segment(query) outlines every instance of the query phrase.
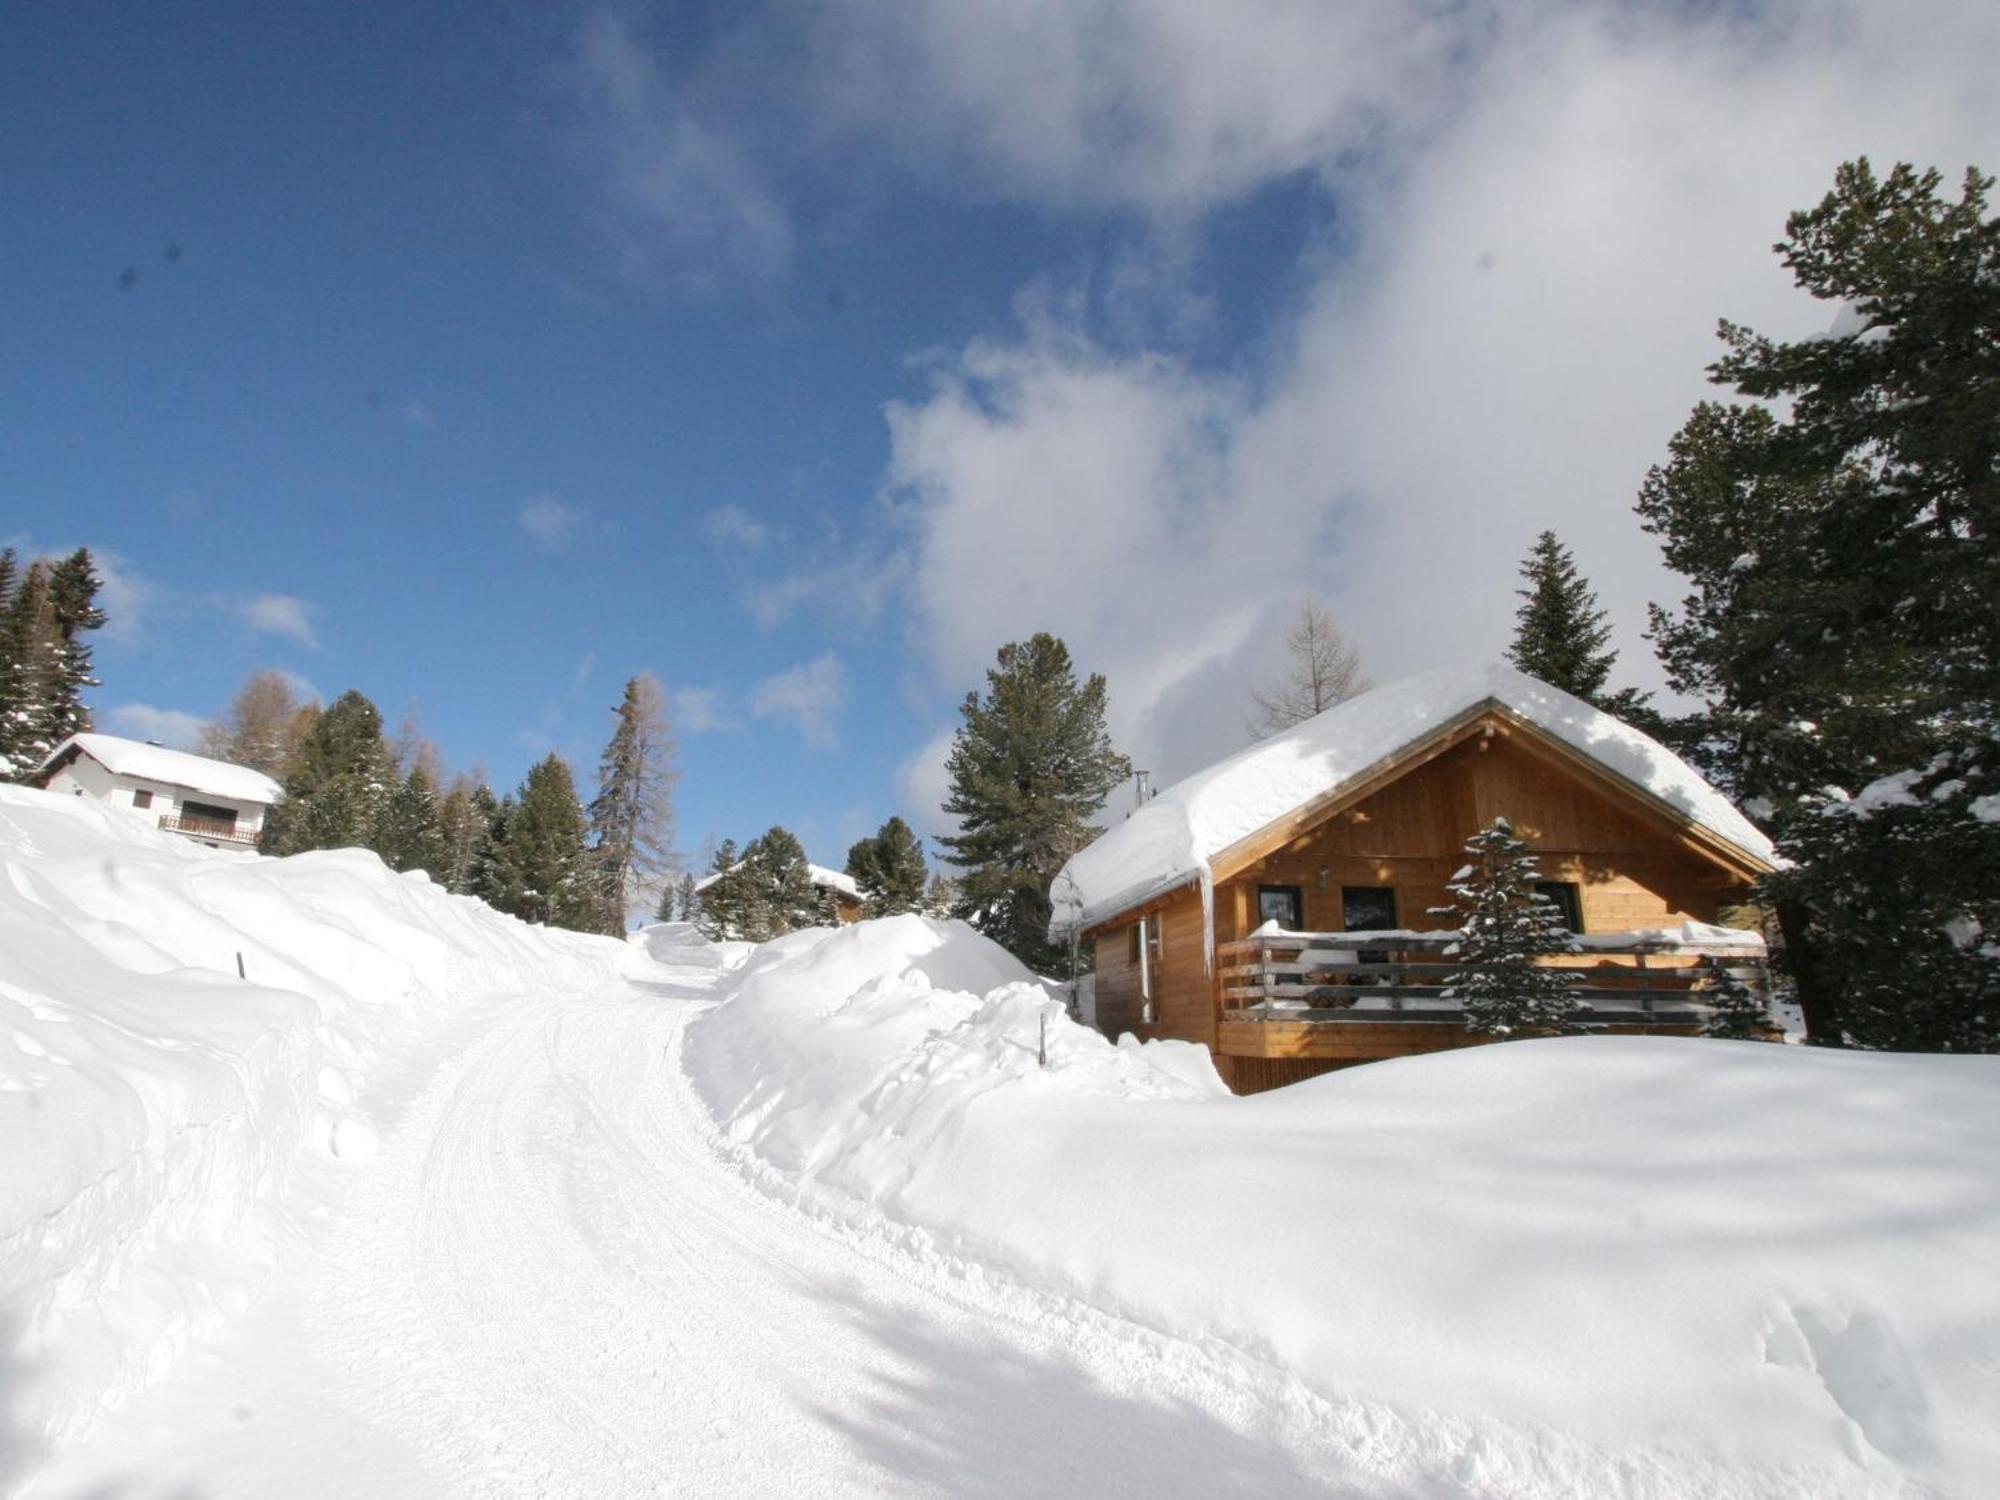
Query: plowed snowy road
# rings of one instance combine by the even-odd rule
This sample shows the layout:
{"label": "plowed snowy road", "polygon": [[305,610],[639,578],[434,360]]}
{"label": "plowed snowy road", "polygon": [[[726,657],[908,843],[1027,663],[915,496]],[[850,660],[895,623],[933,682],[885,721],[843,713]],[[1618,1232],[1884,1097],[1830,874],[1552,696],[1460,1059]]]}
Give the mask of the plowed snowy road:
{"label": "plowed snowy road", "polygon": [[36,1496],[535,1496],[903,1494],[918,1495],[1413,1494],[1365,1476],[1367,1455],[1333,1437],[1324,1407],[1278,1375],[1224,1351],[1197,1349],[976,1274],[863,1219],[831,1226],[767,1194],[725,1155],[678,1068],[679,1038],[709,979],[694,970],[585,1003],[522,1001],[499,1008],[436,1073],[354,1189],[322,1252],[280,1272],[273,1292],[219,1348],[189,1359],[42,1477]]}

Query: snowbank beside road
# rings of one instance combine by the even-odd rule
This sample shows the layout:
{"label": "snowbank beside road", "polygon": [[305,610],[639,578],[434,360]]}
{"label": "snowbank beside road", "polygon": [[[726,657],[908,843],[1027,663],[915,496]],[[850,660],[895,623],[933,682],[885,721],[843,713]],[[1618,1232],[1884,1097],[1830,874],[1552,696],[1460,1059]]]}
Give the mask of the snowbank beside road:
{"label": "snowbank beside road", "polygon": [[[2000,1179],[2000,1059],[1851,1054],[1699,1040],[1607,1037],[1519,1043],[1365,1067],[1248,1100],[1225,1097],[1197,1049],[1114,1046],[1078,1027],[1012,961],[964,927],[902,917],[765,944],[721,990],[728,998],[690,1028],[684,1065],[728,1136],[813,1195],[871,1206],[971,1258],[1188,1339],[1220,1339],[1289,1367],[1324,1397],[1387,1408],[1381,1441],[1437,1457],[1458,1452],[1469,1491],[1495,1494],[1979,1494],[2000,1491]],[[1051,1017],[1048,1067],[1035,1059],[1042,1016]]]}
{"label": "snowbank beside road", "polygon": [[563,993],[606,982],[629,961],[622,943],[530,928],[352,850],[266,860],[205,850],[90,802],[0,787],[0,1482],[29,1445],[60,1441],[101,1406],[159,1374],[193,1333],[251,1299],[279,1248],[336,1190],[339,1167],[369,1154],[397,1082],[453,1017],[491,995],[533,987]]}

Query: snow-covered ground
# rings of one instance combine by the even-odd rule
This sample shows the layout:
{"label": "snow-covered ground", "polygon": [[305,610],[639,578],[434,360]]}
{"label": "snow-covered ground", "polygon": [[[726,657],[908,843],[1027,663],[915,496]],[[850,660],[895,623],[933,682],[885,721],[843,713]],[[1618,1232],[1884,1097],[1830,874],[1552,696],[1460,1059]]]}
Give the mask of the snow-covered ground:
{"label": "snow-covered ground", "polygon": [[0,790],[0,1489],[29,1495],[1272,1494],[1391,1496],[1983,1495],[2000,1491],[2000,1063],[1648,1039],[1523,1043],[1361,1069],[1248,1101],[1226,1097],[1197,1048],[1114,1046],[1075,1026],[1008,958],[962,927],[906,918],[721,951],[667,928],[628,946],[526,928],[350,853],[269,862],[214,854],[41,794]]}

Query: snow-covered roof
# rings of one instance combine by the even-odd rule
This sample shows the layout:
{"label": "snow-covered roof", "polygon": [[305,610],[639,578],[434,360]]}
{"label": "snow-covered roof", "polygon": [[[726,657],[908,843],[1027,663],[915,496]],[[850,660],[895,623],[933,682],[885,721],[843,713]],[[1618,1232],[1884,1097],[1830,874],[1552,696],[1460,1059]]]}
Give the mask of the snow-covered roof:
{"label": "snow-covered roof", "polygon": [[95,732],[75,735],[60,745],[44,764],[44,770],[58,761],[72,745],[115,774],[168,784],[237,801],[272,805],[281,800],[282,790],[274,779],[254,769],[143,742]]}
{"label": "snow-covered roof", "polygon": [[1768,866],[1777,858],[1769,841],[1732,804],[1675,754],[1645,734],[1569,694],[1502,664],[1437,670],[1375,688],[1173,784],[1070,859],[1053,884],[1056,929],[1076,920],[1086,928],[1179,885],[1213,880],[1210,859],[1305,805],[1378,771],[1435,731],[1490,705],[1509,711],[1662,801],[1723,842]]}
{"label": "snow-covered roof", "polygon": [[[808,869],[811,882],[817,888],[829,889],[858,901],[863,899],[857,882],[845,873],[808,863]],[[714,872],[696,881],[694,889],[699,892],[713,884],[724,872]]]}

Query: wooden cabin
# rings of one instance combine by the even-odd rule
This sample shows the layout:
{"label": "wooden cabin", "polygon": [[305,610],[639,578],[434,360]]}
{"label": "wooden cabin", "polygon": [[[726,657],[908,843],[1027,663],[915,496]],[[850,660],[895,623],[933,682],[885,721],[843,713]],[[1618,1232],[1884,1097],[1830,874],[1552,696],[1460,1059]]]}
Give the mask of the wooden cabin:
{"label": "wooden cabin", "polygon": [[1580,969],[1577,992],[1597,1030],[1692,1035],[1707,1013],[1693,982],[1705,960],[1764,986],[1762,937],[1715,925],[1775,857],[1764,836],[1684,762],[1648,737],[1534,678],[1497,666],[1425,675],[1370,691],[1166,789],[1075,857],[1053,884],[1057,937],[1074,932],[1094,950],[1095,1023],[1107,1034],[1186,1039],[1209,1046],[1221,1075],[1237,1093],[1269,1088],[1354,1063],[1479,1042],[1446,991],[1455,967],[1446,885],[1465,862],[1464,840],[1503,815],[1538,856],[1544,893],[1563,913],[1579,951],[1550,961]]}

